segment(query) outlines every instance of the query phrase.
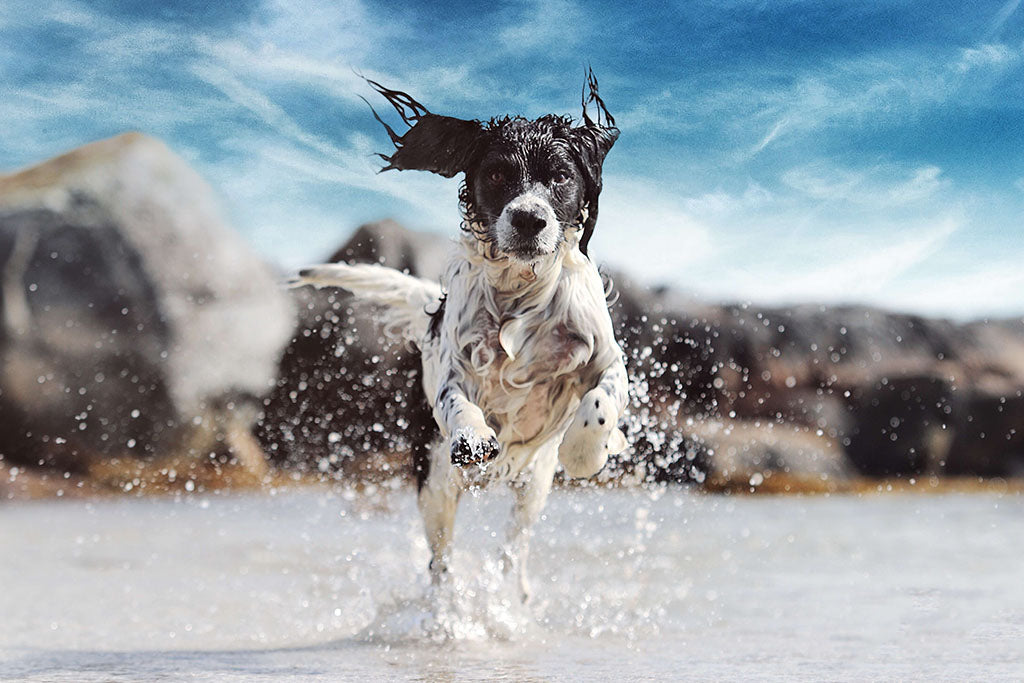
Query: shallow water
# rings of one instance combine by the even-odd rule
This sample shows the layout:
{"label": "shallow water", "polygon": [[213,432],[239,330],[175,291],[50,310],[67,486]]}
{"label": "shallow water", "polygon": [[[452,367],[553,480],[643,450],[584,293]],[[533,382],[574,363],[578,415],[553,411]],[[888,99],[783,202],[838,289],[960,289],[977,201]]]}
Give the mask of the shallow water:
{"label": "shallow water", "polygon": [[634,490],[561,490],[554,492],[535,537],[530,565],[534,597],[522,607],[496,563],[511,498],[493,491],[464,500],[460,509],[452,585],[433,591],[424,575],[427,557],[412,492],[405,488],[374,495],[349,491],[309,490],[276,495],[28,502],[0,506],[0,678],[56,681],[177,680],[507,679],[511,680],[680,678],[833,679],[897,678],[1019,680],[1024,672],[1024,497],[988,494],[786,498],[705,496],[674,488],[650,492]]}

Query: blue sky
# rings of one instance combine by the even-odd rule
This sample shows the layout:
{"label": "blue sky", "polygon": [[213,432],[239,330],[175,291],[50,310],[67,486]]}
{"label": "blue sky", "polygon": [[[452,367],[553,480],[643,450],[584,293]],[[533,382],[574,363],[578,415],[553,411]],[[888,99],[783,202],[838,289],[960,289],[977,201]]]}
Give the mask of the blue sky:
{"label": "blue sky", "polygon": [[704,2],[640,4],[549,0],[454,6],[446,2],[264,0],[212,3],[202,0],[4,0],[0,7],[0,167],[11,171],[88,141],[135,129],[162,137],[214,184],[233,223],[270,259],[288,268],[327,256],[360,222],[390,216],[412,227],[455,235],[457,181],[414,172],[376,174],[375,151],[388,151],[388,139],[358,96],[373,96],[352,69],[409,92],[435,112],[476,119],[501,114],[577,113],[584,68],[592,64],[623,134],[606,162],[601,217],[591,250],[599,261],[626,269],[645,282],[672,284],[714,300],[859,302],[957,317],[1024,314],[1024,8],[1019,0],[996,2]]}

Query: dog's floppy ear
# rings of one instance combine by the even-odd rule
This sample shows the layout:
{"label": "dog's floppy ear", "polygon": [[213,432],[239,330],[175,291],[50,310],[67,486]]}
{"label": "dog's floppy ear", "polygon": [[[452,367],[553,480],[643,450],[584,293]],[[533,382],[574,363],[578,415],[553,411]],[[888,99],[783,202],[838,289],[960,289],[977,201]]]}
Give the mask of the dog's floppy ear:
{"label": "dog's floppy ear", "polygon": [[388,89],[373,80],[366,79],[369,84],[389,101],[410,128],[403,135],[399,135],[371,108],[376,119],[385,127],[397,151],[389,156],[382,154],[378,155],[389,164],[381,170],[426,170],[449,178],[467,170],[476,150],[483,131],[483,126],[480,121],[460,119],[433,114],[406,93]]}
{"label": "dog's floppy ear", "polygon": [[[587,254],[587,246],[594,230],[598,214],[598,199],[602,186],[601,175],[604,158],[619,136],[620,132],[599,94],[597,81],[592,69],[588,69],[587,80],[582,97],[583,115],[583,124],[571,130],[571,134],[574,148],[584,180],[584,199],[587,210],[583,224],[583,233],[580,243],[580,249],[583,254]],[[596,120],[590,117],[587,106],[592,103],[596,106]]]}

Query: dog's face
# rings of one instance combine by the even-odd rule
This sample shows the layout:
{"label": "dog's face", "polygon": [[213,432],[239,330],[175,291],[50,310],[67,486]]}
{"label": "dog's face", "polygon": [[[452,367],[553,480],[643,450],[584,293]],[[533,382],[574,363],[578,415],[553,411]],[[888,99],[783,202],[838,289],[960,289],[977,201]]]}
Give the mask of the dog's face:
{"label": "dog's face", "polygon": [[567,230],[579,225],[585,194],[584,170],[579,167],[581,156],[574,148],[569,121],[555,117],[546,117],[537,120],[505,119],[492,122],[482,140],[478,154],[479,161],[466,171],[467,192],[472,204],[473,215],[485,230],[482,237],[492,243],[498,252],[520,261],[529,262],[556,251]]}
{"label": "dog's face", "polygon": [[[578,126],[568,117],[549,115],[531,121],[520,117],[495,118],[486,123],[432,114],[405,93],[390,90],[372,81],[367,81],[391,103],[410,127],[402,136],[383,123],[397,149],[391,156],[381,155],[388,163],[384,170],[427,170],[448,177],[465,172],[467,188],[463,197],[474,235],[492,245],[498,253],[528,263],[556,251],[570,229],[582,228],[579,247],[584,255],[596,222],[603,160],[620,133],[598,94],[596,78],[588,74],[589,97],[584,98],[583,120]],[[586,104],[594,103],[598,111],[597,121],[590,119]]]}

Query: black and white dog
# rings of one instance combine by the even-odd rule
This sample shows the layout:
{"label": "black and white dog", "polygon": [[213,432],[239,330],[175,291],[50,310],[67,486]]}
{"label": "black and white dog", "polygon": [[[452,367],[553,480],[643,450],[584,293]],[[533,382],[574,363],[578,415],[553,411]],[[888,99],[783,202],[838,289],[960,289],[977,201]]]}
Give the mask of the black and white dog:
{"label": "black and white dog", "polygon": [[[530,529],[544,506],[558,462],[570,477],[590,477],[602,469],[609,455],[625,450],[626,440],[617,426],[627,401],[627,379],[622,350],[615,339],[601,276],[586,251],[597,218],[603,160],[619,134],[589,73],[581,123],[556,114],[529,120],[517,116],[491,119],[488,123],[434,115],[406,94],[368,82],[393,105],[409,128],[402,136],[384,124],[396,148],[384,170],[426,170],[448,177],[466,174],[460,197],[464,220],[462,234],[439,285],[382,266],[330,264],[302,270],[296,285],[339,286],[381,306],[389,331],[415,343],[422,352],[424,388],[442,437],[430,450],[429,469],[420,486],[419,503],[432,556],[430,569],[435,582],[446,572],[459,493],[469,487],[509,481],[516,496],[504,567],[517,573],[523,600],[529,595],[525,567]],[[596,120],[587,114],[590,103],[597,109]]]}

